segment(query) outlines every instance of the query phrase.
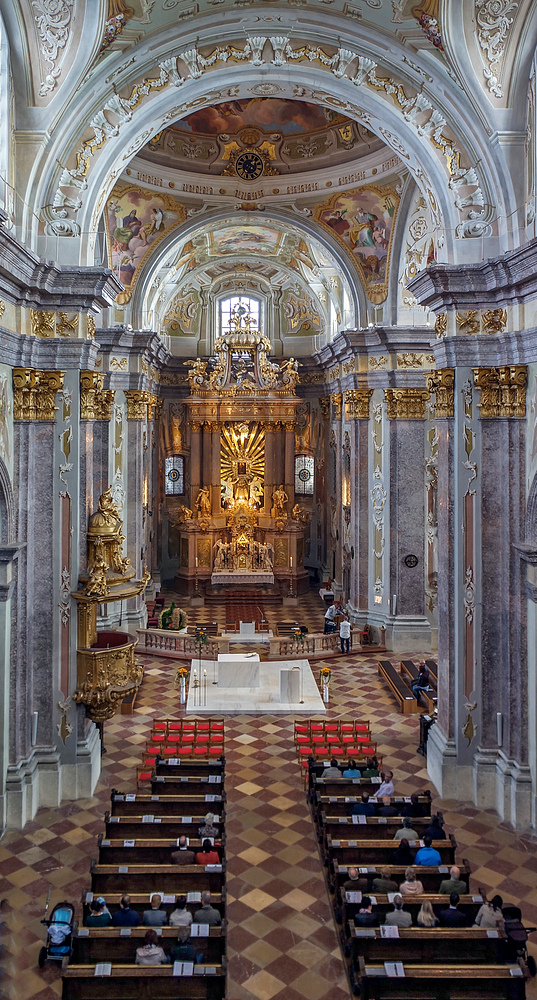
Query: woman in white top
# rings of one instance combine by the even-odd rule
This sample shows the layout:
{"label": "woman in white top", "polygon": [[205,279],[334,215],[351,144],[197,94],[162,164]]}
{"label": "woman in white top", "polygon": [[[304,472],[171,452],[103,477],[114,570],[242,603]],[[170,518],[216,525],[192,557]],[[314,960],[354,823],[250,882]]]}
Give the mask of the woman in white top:
{"label": "woman in white top", "polygon": [[505,923],[502,911],[503,900],[499,895],[495,895],[491,901],[483,904],[480,908],[476,916],[474,926],[490,929],[497,929],[503,932]]}
{"label": "woman in white top", "polygon": [[400,892],[405,895],[420,895],[424,893],[423,885],[422,882],[416,879],[416,874],[412,868],[407,868],[405,875],[405,881],[400,886]]}
{"label": "woman in white top", "polygon": [[135,964],[143,966],[156,966],[167,963],[167,957],[162,947],[158,947],[158,936],[154,930],[150,929],[145,933],[144,946],[136,949],[136,959]]}
{"label": "woman in white top", "polygon": [[186,896],[176,896],[176,909],[170,914],[169,921],[170,926],[185,926],[189,927],[192,923],[192,913],[186,909]]}

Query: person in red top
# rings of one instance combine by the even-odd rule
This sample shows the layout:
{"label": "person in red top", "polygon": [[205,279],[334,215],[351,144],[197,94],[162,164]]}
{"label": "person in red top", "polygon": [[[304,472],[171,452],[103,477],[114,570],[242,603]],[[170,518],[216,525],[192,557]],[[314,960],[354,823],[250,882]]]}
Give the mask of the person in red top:
{"label": "person in red top", "polygon": [[218,852],[212,848],[211,842],[208,838],[202,841],[202,851],[196,853],[196,863],[200,865],[220,864],[220,858]]}

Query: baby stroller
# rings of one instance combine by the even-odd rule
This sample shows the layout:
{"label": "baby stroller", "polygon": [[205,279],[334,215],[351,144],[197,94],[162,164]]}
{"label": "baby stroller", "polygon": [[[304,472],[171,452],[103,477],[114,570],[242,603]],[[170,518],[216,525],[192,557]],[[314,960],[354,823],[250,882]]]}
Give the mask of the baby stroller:
{"label": "baby stroller", "polygon": [[72,941],[75,928],[74,911],[74,906],[66,901],[56,904],[52,911],[50,919],[47,919],[51,890],[49,888],[44,917],[41,922],[47,927],[46,945],[41,948],[38,957],[38,965],[42,969],[46,961],[61,962],[62,968],[66,968],[72,953]]}
{"label": "baby stroller", "polygon": [[526,978],[531,978],[535,977],[537,970],[535,959],[528,953],[526,945],[528,933],[522,922],[522,914],[520,908],[514,905],[505,905],[502,910],[505,922],[505,931],[507,936],[506,947],[506,960],[515,964],[519,964]]}

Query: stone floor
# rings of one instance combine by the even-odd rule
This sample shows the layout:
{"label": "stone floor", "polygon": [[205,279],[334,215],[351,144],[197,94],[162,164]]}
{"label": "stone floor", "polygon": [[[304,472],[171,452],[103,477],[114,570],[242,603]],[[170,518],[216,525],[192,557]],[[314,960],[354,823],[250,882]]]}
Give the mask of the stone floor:
{"label": "stone floor", "polygon": [[[294,751],[292,716],[244,716],[226,720],[226,758],[229,957],[228,998],[239,1000],[349,1000],[349,991],[304,792],[302,776]],[[80,907],[81,892],[89,885],[88,869],[112,786],[134,791],[134,777],[152,716],[182,715],[172,681],[177,661],[146,658],[145,678],[132,716],[117,716],[106,725],[102,778],[92,800],[67,803],[58,809],[42,809],[23,831],[6,833],[0,843],[0,897],[8,900],[4,987],[9,998],[48,1000],[61,995],[61,980],[56,966],[37,967],[37,956],[45,935],[40,923],[48,890],[52,885],[51,905],[67,896]],[[526,922],[537,924],[537,838],[513,833],[492,811],[479,810],[470,805],[435,799],[435,807],[440,807],[459,844],[459,857],[468,858],[474,870],[471,886],[502,894],[505,902],[520,902]],[[429,785],[423,759],[417,755],[419,717],[402,717],[377,677],[375,656],[358,655],[329,660],[333,671],[329,715],[369,718],[386,765],[394,767],[396,791],[406,792]],[[322,614],[319,599],[311,596],[303,603],[301,618],[313,627]],[[535,981],[528,986],[528,997],[536,997]],[[213,620],[202,613],[197,620]],[[315,677],[323,663],[314,665]]]}

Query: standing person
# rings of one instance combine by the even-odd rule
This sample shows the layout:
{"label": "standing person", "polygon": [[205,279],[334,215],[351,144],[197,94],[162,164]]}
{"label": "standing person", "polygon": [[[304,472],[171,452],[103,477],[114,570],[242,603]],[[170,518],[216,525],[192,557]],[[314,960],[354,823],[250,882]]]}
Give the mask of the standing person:
{"label": "standing person", "polygon": [[325,613],[324,632],[326,634],[335,631],[335,620],[337,613],[337,608],[334,602],[333,604],[328,607]]}
{"label": "standing person", "polygon": [[340,622],[339,630],[339,634],[342,654],[346,652],[348,654],[350,650],[350,640],[352,628],[351,624],[347,617]]}

